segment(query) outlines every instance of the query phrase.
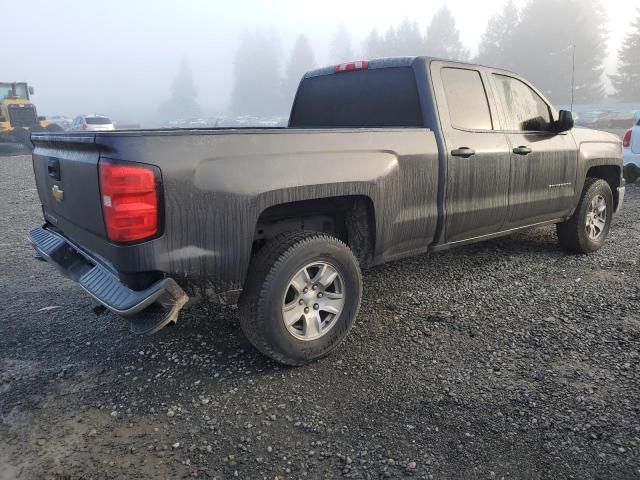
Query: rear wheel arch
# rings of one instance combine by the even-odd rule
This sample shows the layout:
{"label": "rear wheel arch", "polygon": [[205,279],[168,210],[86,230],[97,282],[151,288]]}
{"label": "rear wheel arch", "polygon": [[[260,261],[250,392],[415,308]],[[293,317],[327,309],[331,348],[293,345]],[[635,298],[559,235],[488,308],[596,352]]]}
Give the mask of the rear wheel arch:
{"label": "rear wheel arch", "polygon": [[286,231],[314,231],[329,234],[343,241],[353,252],[362,267],[368,266],[373,258],[376,242],[376,222],[375,207],[371,197],[364,195],[349,195],[288,202],[269,206],[260,213],[255,226],[252,250],[254,254],[268,241]]}

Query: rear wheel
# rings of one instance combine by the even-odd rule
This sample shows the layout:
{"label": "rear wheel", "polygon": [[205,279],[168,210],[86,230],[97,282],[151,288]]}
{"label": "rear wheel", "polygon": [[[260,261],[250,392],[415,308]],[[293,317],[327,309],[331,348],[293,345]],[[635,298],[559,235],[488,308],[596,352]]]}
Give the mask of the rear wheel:
{"label": "rear wheel", "polygon": [[268,242],[256,255],[251,262],[250,271],[240,303],[241,324],[245,334],[253,345],[264,354],[281,363],[289,365],[302,365],[326,356],[342,342],[353,325],[360,303],[362,287],[359,265],[351,250],[337,238],[315,232],[296,232],[283,234]]}
{"label": "rear wheel", "polygon": [[601,248],[605,241],[610,229],[614,209],[612,192],[608,183],[601,179],[587,177],[579,203],[572,217],[568,220],[557,225],[557,232],[560,245],[567,250],[579,253],[592,253]]}

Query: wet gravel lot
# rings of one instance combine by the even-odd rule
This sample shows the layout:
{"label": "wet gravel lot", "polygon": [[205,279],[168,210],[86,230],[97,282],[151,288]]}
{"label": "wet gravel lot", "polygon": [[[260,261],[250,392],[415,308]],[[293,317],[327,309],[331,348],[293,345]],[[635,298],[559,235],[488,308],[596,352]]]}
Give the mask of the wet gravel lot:
{"label": "wet gravel lot", "polygon": [[185,313],[178,325],[149,338],[130,335],[126,325],[112,314],[94,315],[90,298],[48,265],[33,259],[25,234],[41,220],[29,156],[0,158],[0,272],[4,301],[0,308],[0,479],[65,478],[367,478],[640,478],[640,184],[628,187],[624,212],[617,219],[606,247],[592,256],[567,255],[558,248],[554,228],[543,228],[430,256],[420,256],[366,271],[364,297],[358,323],[343,346],[330,358],[296,370],[276,365],[253,350],[240,331],[236,309],[215,306]]}

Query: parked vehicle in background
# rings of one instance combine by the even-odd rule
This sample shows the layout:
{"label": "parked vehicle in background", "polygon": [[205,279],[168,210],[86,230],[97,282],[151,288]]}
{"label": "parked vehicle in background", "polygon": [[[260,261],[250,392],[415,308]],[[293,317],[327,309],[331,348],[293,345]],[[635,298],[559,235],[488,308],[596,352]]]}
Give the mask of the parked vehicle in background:
{"label": "parked vehicle in background", "polygon": [[630,127],[634,124],[636,112],[632,111],[613,111],[600,117],[598,120],[598,128],[615,129],[625,129]]}
{"label": "parked vehicle in background", "polygon": [[354,323],[362,294],[361,267],[480,241],[538,225],[555,224],[560,245],[569,252],[590,253],[602,248],[625,193],[621,139],[609,133],[574,127],[571,112],[558,111],[526,80],[511,72],[475,65],[419,57],[353,62],[306,73],[298,89],[287,128],[148,130],[46,135],[35,134],[34,174],[46,224],[31,231],[29,237],[36,251],[112,311],[129,318],[134,332],[152,333],[177,319],[180,311],[191,296],[205,295],[230,303],[239,303],[242,328],[256,349],[284,364],[300,365],[327,355],[345,338]]}
{"label": "parked vehicle in background", "polygon": [[66,130],[70,129],[73,123],[73,121],[71,118],[63,116],[47,116],[46,119],[49,124],[54,124],[59,125],[62,129]]}
{"label": "parked vehicle in background", "polygon": [[140,123],[134,122],[122,122],[118,121],[117,123],[114,123],[114,126],[118,125],[115,127],[121,130],[134,130],[141,129],[142,127]]}
{"label": "parked vehicle in background", "polygon": [[576,126],[583,126],[589,128],[596,128],[601,117],[606,114],[606,112],[600,111],[590,111],[586,112],[578,112],[577,117],[575,121]]}
{"label": "parked vehicle in background", "polygon": [[31,97],[34,93],[33,87],[24,82],[0,82],[0,147],[13,149],[19,152],[30,150],[32,146],[30,142],[30,133],[36,131],[43,131],[58,132],[63,129],[55,123],[49,123],[44,117],[38,116],[36,106],[31,102]]}
{"label": "parked vehicle in background", "polygon": [[640,176],[640,115],[635,124],[631,129],[627,130],[623,138],[623,147],[624,175],[627,182],[632,183],[636,181]]}
{"label": "parked vehicle in background", "polygon": [[74,119],[71,128],[72,131],[108,131],[115,130],[115,126],[112,120],[106,116],[96,115],[80,115]]}

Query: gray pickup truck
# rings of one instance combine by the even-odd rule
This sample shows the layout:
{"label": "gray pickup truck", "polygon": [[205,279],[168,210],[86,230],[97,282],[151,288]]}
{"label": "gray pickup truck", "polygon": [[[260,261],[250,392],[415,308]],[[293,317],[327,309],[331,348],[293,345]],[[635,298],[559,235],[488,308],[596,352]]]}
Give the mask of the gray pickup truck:
{"label": "gray pickup truck", "polygon": [[242,329],[255,347],[278,362],[297,366],[324,356],[342,342],[355,321],[362,294],[361,268],[409,256],[437,251],[506,234],[534,226],[556,223],[560,246],[570,251],[589,254],[602,246],[624,197],[621,140],[611,134],[575,127],[570,112],[556,111],[540,92],[516,74],[487,67],[420,57],[355,62],[308,72],[299,85],[287,128],[149,130],[33,135],[33,165],[45,223],[28,234],[38,256],[50,262],[108,309],[128,319],[134,332],[151,333],[177,320],[180,311],[191,299],[206,298],[239,305]]}

